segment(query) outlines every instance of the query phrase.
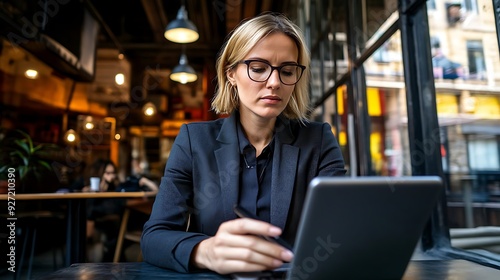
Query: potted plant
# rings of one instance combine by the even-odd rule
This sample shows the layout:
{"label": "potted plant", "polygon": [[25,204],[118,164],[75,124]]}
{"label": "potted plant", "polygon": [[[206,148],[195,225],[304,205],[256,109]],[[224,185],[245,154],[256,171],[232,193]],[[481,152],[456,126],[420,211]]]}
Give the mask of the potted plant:
{"label": "potted plant", "polygon": [[48,160],[52,153],[59,150],[59,146],[49,143],[45,143],[35,144],[29,134],[19,130],[7,130],[3,129],[0,138],[0,174],[2,174],[0,181],[5,181],[10,168],[15,170],[16,178],[16,192],[38,192],[42,183],[47,183],[43,181],[55,172]]}

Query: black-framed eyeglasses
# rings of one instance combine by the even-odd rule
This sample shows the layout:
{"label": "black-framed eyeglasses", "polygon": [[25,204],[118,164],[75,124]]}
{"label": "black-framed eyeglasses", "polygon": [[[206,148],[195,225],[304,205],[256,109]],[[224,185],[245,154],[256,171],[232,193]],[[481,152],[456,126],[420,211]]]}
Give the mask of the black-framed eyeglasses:
{"label": "black-framed eyeglasses", "polygon": [[297,83],[300,79],[306,67],[302,65],[296,64],[286,64],[276,67],[271,65],[267,62],[260,60],[246,60],[238,62],[247,64],[247,72],[248,76],[252,81],[259,82],[266,82],[269,78],[274,70],[278,71],[280,80],[283,84],[288,85],[293,85]]}

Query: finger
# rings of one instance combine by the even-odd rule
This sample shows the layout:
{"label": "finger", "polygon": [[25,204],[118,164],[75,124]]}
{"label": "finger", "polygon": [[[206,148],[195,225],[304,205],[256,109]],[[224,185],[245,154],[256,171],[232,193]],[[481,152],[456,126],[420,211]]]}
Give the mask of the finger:
{"label": "finger", "polygon": [[278,236],[283,232],[280,228],[272,225],[266,222],[248,218],[241,218],[233,220],[224,223],[221,227],[224,230],[229,232],[233,234],[250,234],[257,235],[274,236]]}
{"label": "finger", "polygon": [[229,260],[242,261],[253,264],[267,267],[268,269],[272,269],[281,266],[283,263],[283,261],[262,252],[256,251],[251,248],[238,247],[238,248],[225,249],[221,254],[223,254],[223,258]]}
{"label": "finger", "polygon": [[216,247],[244,248],[253,251],[259,254],[264,255],[273,259],[290,262],[293,257],[293,253],[288,250],[275,243],[266,240],[260,236],[250,235],[240,235],[232,234],[225,232],[215,238]]}
{"label": "finger", "polygon": [[[246,235],[250,234],[255,235],[275,237],[280,235],[282,231],[279,227],[274,226],[266,222],[261,221],[248,218],[240,218],[224,223],[221,227],[223,228],[222,232],[227,232],[231,234]],[[276,244],[276,243],[267,241],[266,243],[268,247],[270,243],[274,249],[271,254],[273,257],[277,257],[285,261],[290,261],[293,257],[293,253],[288,249]]]}
{"label": "finger", "polygon": [[226,274],[238,272],[251,272],[267,270],[273,269],[274,268],[270,267],[253,263],[249,263],[244,261],[238,260],[227,260],[221,265],[214,268],[215,271],[220,274]]}

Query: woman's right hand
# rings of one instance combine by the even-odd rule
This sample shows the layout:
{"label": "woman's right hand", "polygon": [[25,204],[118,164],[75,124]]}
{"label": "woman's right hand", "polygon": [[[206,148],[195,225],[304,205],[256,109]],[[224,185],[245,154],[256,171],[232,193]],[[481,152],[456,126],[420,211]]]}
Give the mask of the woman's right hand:
{"label": "woman's right hand", "polygon": [[281,235],[281,229],[277,227],[265,222],[247,218],[240,218],[223,223],[219,228],[216,235],[201,242],[194,249],[191,257],[194,265],[199,268],[212,270],[220,274],[225,274],[237,272],[246,272],[268,270],[274,269],[280,266],[285,262],[290,262],[293,257],[293,253],[277,244],[267,241],[257,235],[274,237]]}

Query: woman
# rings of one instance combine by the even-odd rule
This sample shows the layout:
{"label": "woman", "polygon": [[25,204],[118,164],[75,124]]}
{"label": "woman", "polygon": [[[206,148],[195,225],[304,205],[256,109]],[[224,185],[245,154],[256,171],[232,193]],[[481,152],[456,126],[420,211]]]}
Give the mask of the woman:
{"label": "woman", "polygon": [[[103,192],[108,191],[115,191],[119,184],[119,181],[117,177],[117,169],[115,164],[111,160],[103,159],[97,159],[92,165],[90,169],[90,177],[95,177],[100,178],[99,191]],[[90,191],[90,186],[86,186],[81,190],[85,192]]]}
{"label": "woman", "polygon": [[[303,37],[298,28],[284,16],[266,13],[241,23],[232,33],[224,45],[217,63],[218,90],[211,106],[218,113],[231,114],[228,118],[207,122],[183,125],[172,148],[149,221],[145,224],[141,244],[144,260],[155,265],[183,272],[206,268],[222,274],[273,269],[294,258],[291,251],[256,236],[280,236],[290,243],[294,242],[296,232],[308,184],[316,176],[345,175],[344,162],[339,147],[329,125],[307,121],[308,100],[309,56]],[[232,210],[235,203],[259,217],[261,221],[245,218],[238,219]]]}
{"label": "woman", "polygon": [[[90,246],[97,249],[89,255],[89,260],[97,262],[104,261],[111,261],[113,254],[119,227],[119,222],[125,206],[125,199],[110,198],[112,199],[87,199],[87,228],[86,235]],[[92,165],[90,169],[90,177],[96,177],[100,178],[99,191],[103,192],[112,191],[116,191],[119,184],[116,165],[110,160],[102,159],[97,159]],[[89,191],[90,187],[86,186],[81,191]]]}

